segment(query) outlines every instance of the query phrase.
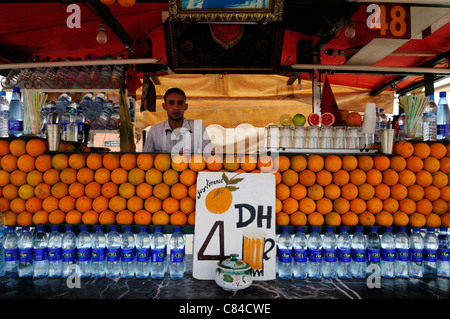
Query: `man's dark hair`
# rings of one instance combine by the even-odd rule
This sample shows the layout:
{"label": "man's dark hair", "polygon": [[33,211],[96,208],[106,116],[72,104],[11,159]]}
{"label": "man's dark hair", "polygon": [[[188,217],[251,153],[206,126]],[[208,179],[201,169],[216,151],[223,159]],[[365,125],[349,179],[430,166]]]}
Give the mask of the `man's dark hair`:
{"label": "man's dark hair", "polygon": [[186,95],[184,91],[178,88],[171,88],[167,90],[164,95],[164,100],[166,103],[166,96],[171,93],[176,93],[181,94],[184,98],[186,101]]}

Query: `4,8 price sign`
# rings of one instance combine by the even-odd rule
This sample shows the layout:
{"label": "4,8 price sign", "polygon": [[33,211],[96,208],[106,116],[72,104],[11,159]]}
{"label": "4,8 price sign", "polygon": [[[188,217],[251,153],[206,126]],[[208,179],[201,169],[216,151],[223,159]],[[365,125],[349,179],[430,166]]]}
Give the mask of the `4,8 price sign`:
{"label": "4,8 price sign", "polygon": [[376,37],[383,38],[396,38],[407,39],[411,38],[411,21],[410,8],[408,5],[388,4],[367,4],[366,15],[367,13],[366,24],[369,32],[374,33]]}

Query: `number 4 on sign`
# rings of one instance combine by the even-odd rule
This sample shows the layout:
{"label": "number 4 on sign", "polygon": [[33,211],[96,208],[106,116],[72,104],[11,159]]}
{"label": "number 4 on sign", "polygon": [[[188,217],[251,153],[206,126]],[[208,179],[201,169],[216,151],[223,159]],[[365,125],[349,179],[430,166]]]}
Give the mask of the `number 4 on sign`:
{"label": "number 4 on sign", "polygon": [[368,15],[366,20],[366,24],[369,29],[378,29],[381,36],[402,37],[407,36],[409,33],[407,22],[407,12],[405,7],[398,5],[390,6],[374,4],[371,4],[367,6],[366,12]]}
{"label": "number 4 on sign", "polygon": [[[213,225],[204,242],[200,248],[198,254],[198,260],[222,260],[226,258],[226,257],[224,253],[224,222],[222,221],[216,221]],[[205,251],[218,227],[219,229],[219,255],[205,255]]]}

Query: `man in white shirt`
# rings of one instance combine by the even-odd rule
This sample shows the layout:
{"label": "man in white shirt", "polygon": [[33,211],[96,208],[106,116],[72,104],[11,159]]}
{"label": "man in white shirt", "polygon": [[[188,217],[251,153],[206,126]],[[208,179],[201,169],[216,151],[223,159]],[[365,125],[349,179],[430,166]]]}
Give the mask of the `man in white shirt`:
{"label": "man in white shirt", "polygon": [[188,120],[183,116],[188,107],[188,103],[186,103],[186,96],[184,91],[178,88],[171,88],[166,91],[162,105],[164,109],[167,113],[168,119],[163,122],[150,127],[143,149],[143,152],[171,153],[173,155],[181,153],[186,154],[192,154],[196,153],[211,154],[213,148],[208,134],[201,120]]}

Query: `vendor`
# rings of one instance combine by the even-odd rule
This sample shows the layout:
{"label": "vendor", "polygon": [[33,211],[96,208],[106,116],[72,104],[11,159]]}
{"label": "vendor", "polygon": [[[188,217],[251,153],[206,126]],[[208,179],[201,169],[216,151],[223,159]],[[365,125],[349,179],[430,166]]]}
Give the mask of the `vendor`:
{"label": "vendor", "polygon": [[181,153],[186,154],[192,154],[196,153],[211,154],[214,150],[208,134],[201,120],[188,120],[183,116],[188,107],[188,103],[186,103],[186,95],[184,91],[178,88],[170,88],[165,92],[164,99],[162,106],[167,113],[167,120],[163,122],[150,127],[142,152],[153,152],[170,153],[173,155]]}

